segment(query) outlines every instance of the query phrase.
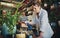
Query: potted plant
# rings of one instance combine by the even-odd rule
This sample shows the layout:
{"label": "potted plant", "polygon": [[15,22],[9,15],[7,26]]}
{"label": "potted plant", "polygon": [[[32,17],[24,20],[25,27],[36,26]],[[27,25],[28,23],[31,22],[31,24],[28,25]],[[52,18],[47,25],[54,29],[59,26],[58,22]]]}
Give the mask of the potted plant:
{"label": "potted plant", "polygon": [[[6,11],[7,12],[2,14],[2,17],[4,17],[2,18],[2,25],[3,25],[3,29],[5,29],[5,31],[8,31],[7,34],[13,35],[13,38],[16,31],[16,23],[17,23],[18,17],[19,15],[18,15],[18,10],[21,7],[23,2],[16,3],[16,9],[14,13],[11,12],[11,10],[8,10]],[[4,10],[3,11],[5,12]],[[5,34],[5,32],[4,33]],[[7,29],[6,28],[7,28]],[[4,31],[4,30],[3,31]]]}

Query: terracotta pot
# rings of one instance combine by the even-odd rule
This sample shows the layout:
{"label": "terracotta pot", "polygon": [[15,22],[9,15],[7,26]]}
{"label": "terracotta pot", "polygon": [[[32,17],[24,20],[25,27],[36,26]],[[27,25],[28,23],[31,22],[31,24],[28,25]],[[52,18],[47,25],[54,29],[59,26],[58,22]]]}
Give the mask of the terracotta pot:
{"label": "terracotta pot", "polygon": [[24,34],[16,34],[16,38],[26,38],[26,35]]}

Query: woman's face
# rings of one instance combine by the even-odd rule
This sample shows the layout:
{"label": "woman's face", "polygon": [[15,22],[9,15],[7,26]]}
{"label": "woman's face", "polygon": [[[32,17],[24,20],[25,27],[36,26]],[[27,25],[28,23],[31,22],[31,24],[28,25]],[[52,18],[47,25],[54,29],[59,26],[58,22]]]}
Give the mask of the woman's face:
{"label": "woman's face", "polygon": [[34,7],[33,5],[33,10],[35,13],[39,13],[40,11],[40,6],[36,5]]}

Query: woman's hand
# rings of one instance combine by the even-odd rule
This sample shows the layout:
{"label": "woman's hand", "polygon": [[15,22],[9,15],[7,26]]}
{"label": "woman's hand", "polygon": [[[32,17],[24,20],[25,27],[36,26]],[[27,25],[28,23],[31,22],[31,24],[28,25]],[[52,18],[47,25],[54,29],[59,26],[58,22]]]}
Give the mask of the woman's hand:
{"label": "woman's hand", "polygon": [[40,32],[40,36],[36,38],[43,38],[43,32]]}

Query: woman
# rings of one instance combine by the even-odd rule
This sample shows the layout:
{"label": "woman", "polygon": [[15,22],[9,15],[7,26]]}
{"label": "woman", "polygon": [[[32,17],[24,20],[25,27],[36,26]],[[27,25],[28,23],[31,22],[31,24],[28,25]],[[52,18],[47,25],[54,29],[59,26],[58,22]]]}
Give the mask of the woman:
{"label": "woman", "polygon": [[40,36],[37,38],[51,38],[54,33],[49,23],[48,18],[47,11],[42,8],[41,9],[40,3],[34,3],[33,6],[33,10],[34,14],[33,17],[34,15],[32,25],[34,24],[38,24],[39,28],[40,28],[39,33],[40,31]]}

